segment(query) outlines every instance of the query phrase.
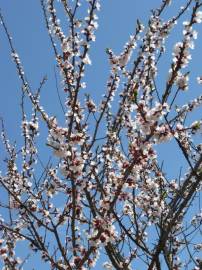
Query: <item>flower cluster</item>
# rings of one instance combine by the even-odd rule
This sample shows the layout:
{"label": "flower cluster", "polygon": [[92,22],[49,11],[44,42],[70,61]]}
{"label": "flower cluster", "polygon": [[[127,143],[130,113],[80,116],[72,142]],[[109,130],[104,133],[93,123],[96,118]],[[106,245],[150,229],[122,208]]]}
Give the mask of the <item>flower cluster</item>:
{"label": "flower cluster", "polygon": [[202,11],[197,11],[195,15],[194,20],[196,23],[202,23]]}
{"label": "flower cluster", "polygon": [[137,110],[138,114],[137,113],[137,118],[136,122],[139,127],[139,128],[143,135],[144,134],[148,135],[152,133],[155,129],[159,120],[161,120],[164,115],[169,111],[169,107],[168,104],[164,103],[163,105],[159,103],[156,103],[154,107],[151,109],[149,109],[146,105],[144,101],[140,101],[137,106]]}
{"label": "flower cluster", "polygon": [[107,243],[115,241],[117,232],[116,232],[115,228],[112,224],[113,221],[108,218],[107,220],[103,220],[102,218],[98,217],[93,219],[93,229],[89,236],[89,239],[92,246],[99,246],[99,244],[107,245]]}
{"label": "flower cluster", "polygon": [[183,74],[180,71],[181,68],[186,68],[189,63],[191,59],[190,49],[194,49],[194,42],[197,38],[197,31],[193,29],[192,25],[194,22],[185,21],[184,24],[183,22],[185,28],[183,31],[184,39],[182,42],[178,42],[174,45],[173,54],[173,63],[172,67],[169,72],[169,83],[172,83],[173,81],[174,80],[178,88],[182,90],[186,90],[188,89],[189,73]]}
{"label": "flower cluster", "polygon": [[[110,63],[112,66],[112,70],[115,71],[120,68],[121,69],[122,69],[126,66],[130,59],[132,54],[132,50],[134,50],[136,46],[136,41],[137,37],[135,36],[130,36],[130,41],[125,45],[124,50],[119,56],[114,55],[114,54],[111,49],[106,48],[106,52],[109,56],[109,59]],[[139,30],[139,32],[143,31],[143,25],[140,25]]]}

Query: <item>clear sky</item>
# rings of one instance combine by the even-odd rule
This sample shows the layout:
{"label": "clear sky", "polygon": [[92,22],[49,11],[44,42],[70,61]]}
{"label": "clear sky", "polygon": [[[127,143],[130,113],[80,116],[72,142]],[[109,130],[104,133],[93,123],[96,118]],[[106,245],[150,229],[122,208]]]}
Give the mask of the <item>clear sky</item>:
{"label": "clear sky", "polygon": [[[60,118],[61,110],[57,95],[55,84],[54,70],[55,62],[48,35],[46,30],[42,11],[39,0],[26,0],[14,1],[8,0],[0,2],[0,8],[12,37],[13,37],[13,42],[23,64],[26,75],[33,89],[37,89],[43,76],[47,74],[48,80],[42,92],[41,103],[47,110],[50,115],[55,115]],[[99,25],[96,42],[92,46],[91,56],[92,58],[92,66],[88,66],[86,78],[87,84],[86,92],[90,92],[98,103],[106,89],[106,83],[109,72],[109,66],[105,49],[110,47],[116,53],[120,53],[125,43],[134,32],[137,18],[145,24],[149,17],[151,9],[157,7],[161,1],[157,0],[105,0],[101,2],[101,10],[98,14],[99,20]],[[21,85],[17,76],[15,66],[12,61],[10,55],[10,50],[3,29],[0,29],[0,115],[4,120],[7,132],[12,141],[20,141],[20,110],[19,106],[21,99]],[[193,59],[190,64],[191,76],[190,89],[181,95],[177,102],[180,104],[201,94],[201,88],[196,83],[196,77],[202,74],[201,62],[202,48],[202,30],[200,24],[198,28],[199,36],[196,42],[196,47],[192,54]],[[174,177],[179,170],[180,166],[185,164],[181,154],[174,151],[174,146],[172,143],[168,146],[161,146],[160,151],[161,154],[160,159],[165,161],[170,177]],[[168,41],[168,48],[167,55],[160,65],[160,71],[162,75],[157,82],[160,88],[165,86],[165,80],[172,57],[171,53],[174,43],[181,40],[182,34],[181,20]],[[165,16],[175,15],[178,8],[188,1],[181,0],[173,0],[170,10]],[[0,148],[1,165],[4,156],[1,143]],[[197,111],[195,117],[201,116],[201,112]],[[186,20],[186,16],[182,19]]]}

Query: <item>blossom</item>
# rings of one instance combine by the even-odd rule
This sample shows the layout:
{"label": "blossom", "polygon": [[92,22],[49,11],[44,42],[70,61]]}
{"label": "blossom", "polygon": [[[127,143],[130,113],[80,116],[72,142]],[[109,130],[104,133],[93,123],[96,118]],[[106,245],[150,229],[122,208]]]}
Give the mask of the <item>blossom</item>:
{"label": "blossom", "polygon": [[196,23],[202,23],[202,11],[198,11],[197,13],[196,11],[195,17],[196,18],[194,18]]}
{"label": "blossom", "polygon": [[86,102],[86,105],[90,113],[91,112],[93,113],[96,112],[96,106],[92,99],[88,99]]}
{"label": "blossom", "polygon": [[92,63],[90,58],[88,54],[86,54],[86,55],[82,60],[83,63],[89,65],[93,64]]}
{"label": "blossom", "polygon": [[198,84],[202,84],[202,76],[198,77],[197,76],[197,80]]}
{"label": "blossom", "polygon": [[63,41],[62,45],[62,49],[64,53],[68,53],[66,52],[71,53],[71,44],[67,38],[66,37]]}
{"label": "blossom", "polygon": [[129,203],[125,203],[124,207],[123,208],[123,213],[126,215],[132,215],[133,214],[133,210],[131,205]]}
{"label": "blossom", "polygon": [[183,75],[180,73],[179,73],[176,79],[176,85],[177,85],[179,89],[184,90],[184,91],[188,89],[188,83],[189,79],[188,74]]}
{"label": "blossom", "polygon": [[113,270],[113,268],[112,264],[108,262],[104,262],[103,265],[104,269],[109,270]]}

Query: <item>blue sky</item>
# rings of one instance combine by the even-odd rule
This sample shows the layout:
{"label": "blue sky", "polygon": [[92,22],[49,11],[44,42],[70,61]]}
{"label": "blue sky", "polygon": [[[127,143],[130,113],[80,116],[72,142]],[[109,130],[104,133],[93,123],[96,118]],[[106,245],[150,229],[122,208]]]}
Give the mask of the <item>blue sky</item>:
{"label": "blue sky", "polygon": [[[1,1],[0,7],[13,40],[16,49],[23,64],[26,75],[33,89],[37,89],[43,76],[47,74],[48,80],[42,92],[41,103],[51,115],[55,115],[62,120],[60,107],[55,86],[54,71],[55,62],[48,35],[46,30],[43,16],[39,0],[31,0],[11,1]],[[87,86],[86,92],[89,91],[97,102],[99,102],[106,89],[106,83],[109,72],[109,66],[105,49],[110,47],[116,53],[120,53],[125,43],[134,32],[136,20],[139,19],[146,24],[151,9],[157,7],[161,1],[157,0],[104,0],[102,4],[100,13],[98,13],[99,21],[96,43],[92,44],[92,49],[91,53],[92,61],[92,66],[88,67],[86,76]],[[11,60],[9,47],[2,28],[0,28],[0,84],[1,92],[0,105],[0,116],[4,119],[7,132],[12,141],[20,142],[20,111],[19,106],[21,99],[21,85],[16,72],[15,66]],[[192,53],[193,60],[191,62],[190,68],[192,72],[191,76],[190,89],[187,93],[183,93],[178,100],[178,104],[183,104],[184,102],[197,96],[201,93],[201,89],[196,83],[196,77],[202,74],[201,66],[202,36],[201,24],[198,28],[199,37],[196,43],[196,48]],[[167,146],[160,146],[160,159],[165,161],[165,165],[168,170],[169,177],[174,177],[179,170],[180,166],[185,165],[182,155],[175,151],[174,144]],[[181,20],[176,30],[173,31],[173,35],[169,38],[167,55],[160,65],[160,71],[163,75],[158,81],[159,88],[164,87],[168,69],[171,61],[171,53],[174,43],[181,40],[182,36]],[[173,4],[168,13],[164,16],[174,15],[179,6],[183,5],[187,1],[179,0],[173,0]],[[201,112],[197,111],[194,117],[201,116]],[[0,151],[2,151],[2,146],[0,142]],[[1,166],[3,157],[1,154]]]}

